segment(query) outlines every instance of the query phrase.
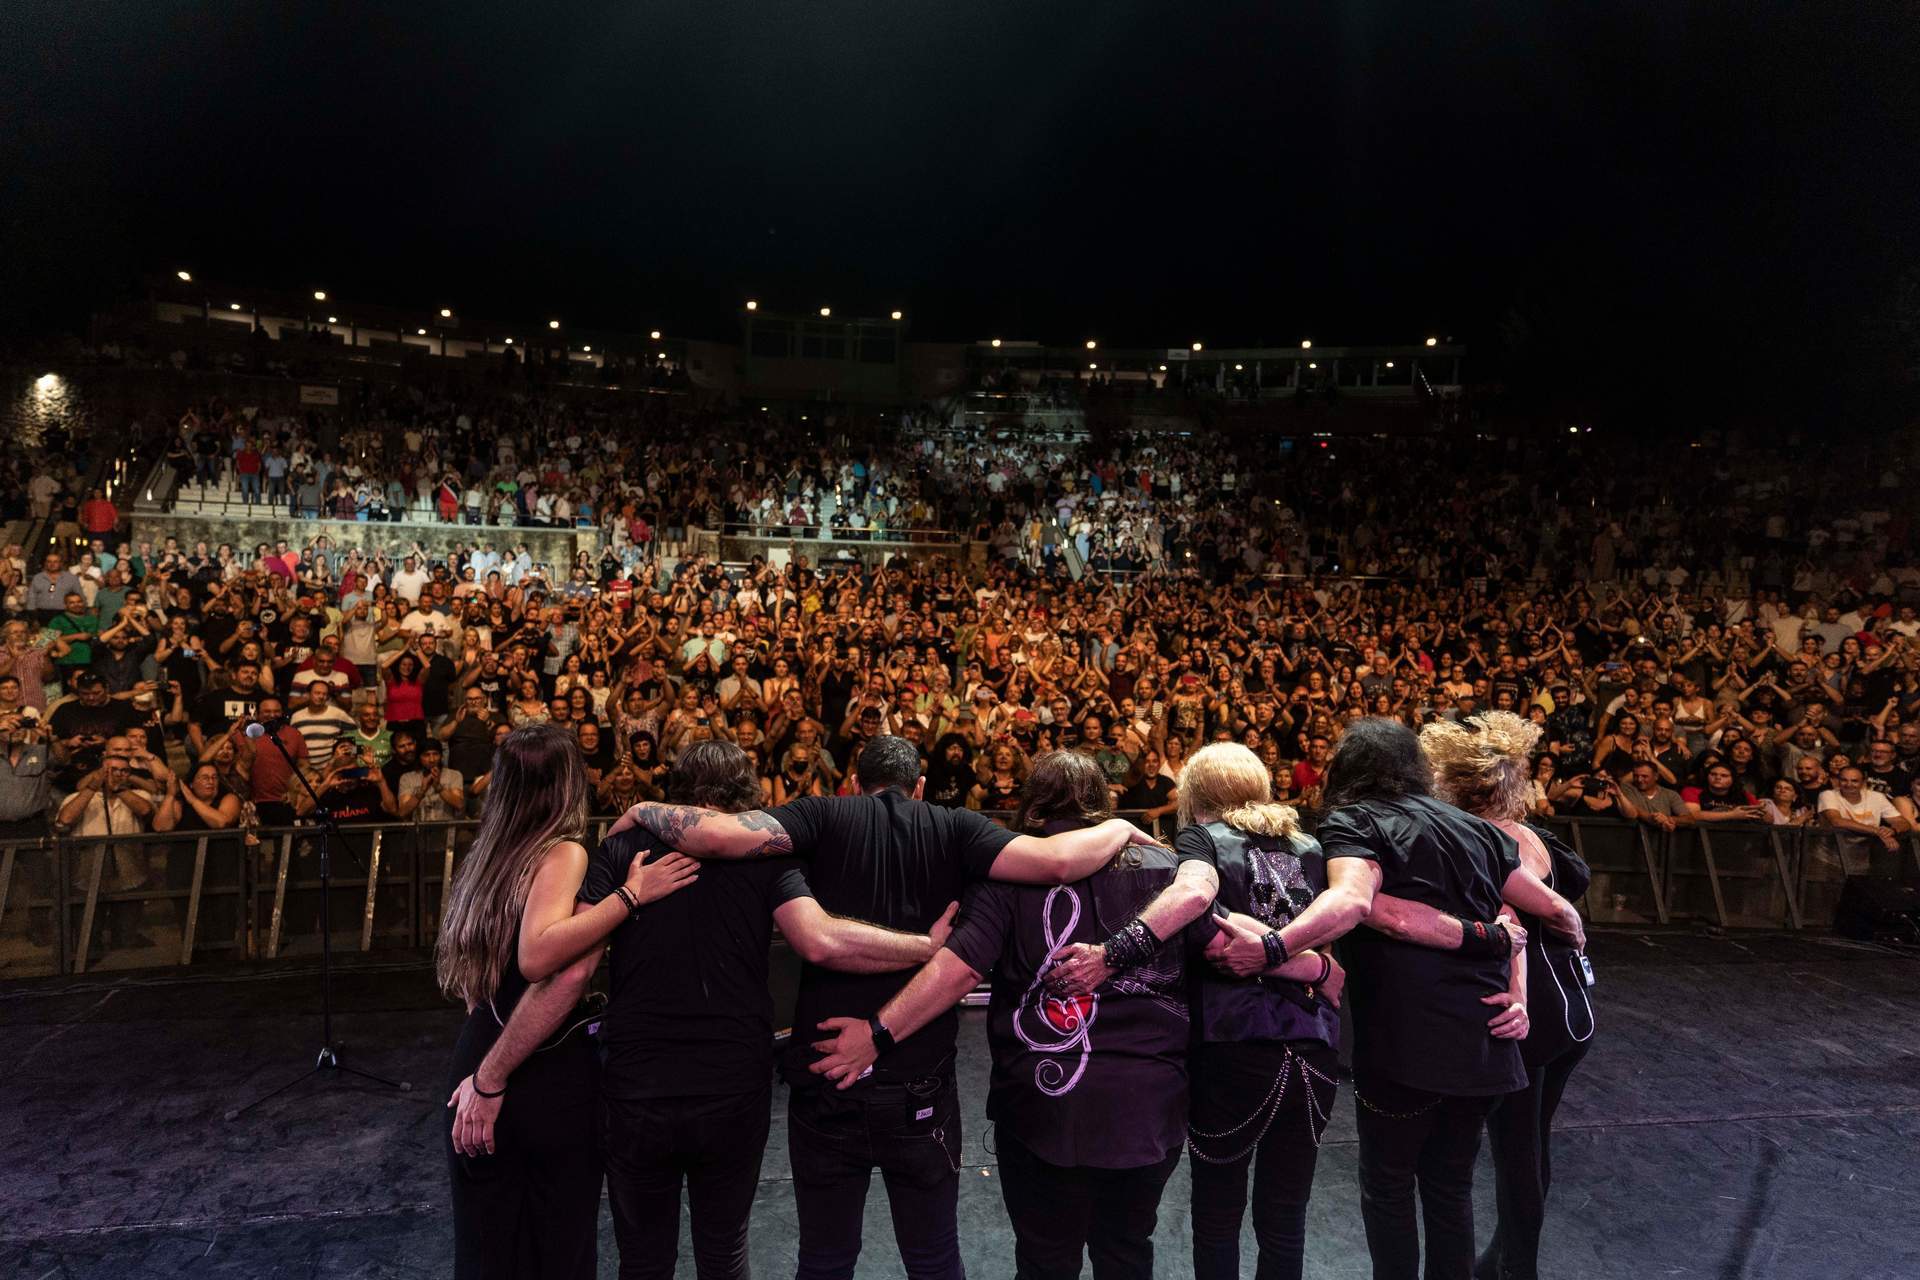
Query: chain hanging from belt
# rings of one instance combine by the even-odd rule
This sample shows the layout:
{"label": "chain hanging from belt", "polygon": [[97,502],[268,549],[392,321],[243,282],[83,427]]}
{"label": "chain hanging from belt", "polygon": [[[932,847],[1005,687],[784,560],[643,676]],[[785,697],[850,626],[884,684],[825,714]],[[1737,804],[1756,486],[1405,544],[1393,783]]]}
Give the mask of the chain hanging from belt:
{"label": "chain hanging from belt", "polygon": [[[1337,1081],[1314,1069],[1289,1046],[1284,1049],[1285,1057],[1265,1098],[1246,1119],[1224,1130],[1209,1132],[1189,1126],[1187,1145],[1192,1157],[1204,1163],[1224,1165],[1238,1163],[1258,1148],[1278,1115],[1297,1064],[1301,1082],[1306,1094],[1305,1114],[1310,1140],[1317,1150],[1331,1114],[1321,1109],[1311,1081],[1316,1077],[1337,1089]],[[1261,1122],[1259,1131],[1245,1148],[1231,1156],[1215,1157],[1202,1151],[1197,1140],[1218,1140],[1243,1131],[1257,1121]]]}

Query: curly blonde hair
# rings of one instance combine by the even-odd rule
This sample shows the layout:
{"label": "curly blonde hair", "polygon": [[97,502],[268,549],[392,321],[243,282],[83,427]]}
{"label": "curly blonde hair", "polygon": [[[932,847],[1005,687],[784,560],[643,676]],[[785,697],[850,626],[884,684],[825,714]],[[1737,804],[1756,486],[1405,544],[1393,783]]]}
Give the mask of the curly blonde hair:
{"label": "curly blonde hair", "polygon": [[1529,755],[1541,736],[1542,727],[1508,711],[1488,711],[1462,722],[1443,720],[1432,722],[1420,729],[1420,745],[1433,765],[1435,794],[1462,810],[1490,819],[1516,819],[1526,815],[1532,771]]}

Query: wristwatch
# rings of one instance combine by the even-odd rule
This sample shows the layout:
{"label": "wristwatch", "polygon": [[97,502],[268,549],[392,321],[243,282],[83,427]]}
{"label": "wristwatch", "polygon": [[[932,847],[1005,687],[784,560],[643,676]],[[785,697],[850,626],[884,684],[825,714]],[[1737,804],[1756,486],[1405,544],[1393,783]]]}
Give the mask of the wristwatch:
{"label": "wristwatch", "polygon": [[868,1020],[868,1024],[877,1056],[891,1051],[896,1045],[895,1038],[877,1014]]}

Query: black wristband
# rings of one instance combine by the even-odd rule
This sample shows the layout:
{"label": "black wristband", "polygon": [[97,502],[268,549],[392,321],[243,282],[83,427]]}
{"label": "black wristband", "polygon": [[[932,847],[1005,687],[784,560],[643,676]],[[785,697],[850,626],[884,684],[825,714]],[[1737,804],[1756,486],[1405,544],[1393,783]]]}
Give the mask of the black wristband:
{"label": "black wristband", "polygon": [[502,1087],[499,1091],[490,1092],[483,1090],[478,1083],[478,1068],[472,1078],[474,1093],[480,1097],[490,1099],[501,1097],[507,1090],[507,1085],[503,1083]]}
{"label": "black wristband", "polygon": [[1511,951],[1511,941],[1503,922],[1462,921],[1463,936],[1459,950],[1464,954],[1480,956],[1505,956]]}
{"label": "black wristband", "polygon": [[1135,917],[1109,937],[1103,944],[1105,962],[1108,968],[1118,971],[1147,961],[1161,948],[1162,942],[1143,921]]}
{"label": "black wristband", "polygon": [[868,1024],[877,1056],[892,1051],[896,1044],[895,1038],[877,1014],[868,1020]]}
{"label": "black wristband", "polygon": [[1324,985],[1331,974],[1333,963],[1330,953],[1323,953],[1321,957],[1323,964],[1322,970],[1311,985],[1318,986]]}
{"label": "black wristband", "polygon": [[1290,956],[1279,930],[1273,928],[1263,935],[1262,941],[1265,952],[1268,969],[1278,968],[1288,962]]}
{"label": "black wristband", "polygon": [[613,892],[624,904],[630,919],[639,909],[640,905],[633,892],[623,884],[615,887]]}

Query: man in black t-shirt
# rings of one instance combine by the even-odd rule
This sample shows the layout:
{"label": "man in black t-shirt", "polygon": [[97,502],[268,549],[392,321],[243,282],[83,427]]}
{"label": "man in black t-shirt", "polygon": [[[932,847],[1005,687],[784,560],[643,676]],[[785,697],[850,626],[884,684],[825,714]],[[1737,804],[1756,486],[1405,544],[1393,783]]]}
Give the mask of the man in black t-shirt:
{"label": "man in black t-shirt", "polygon": [[[767,981],[772,924],[809,964],[862,973],[896,972],[923,963],[946,936],[951,914],[934,923],[933,934],[897,932],[828,914],[811,895],[800,859],[786,857],[713,865],[674,898],[640,907],[611,937],[612,999],[601,1020],[603,1132],[610,1198],[624,1273],[668,1275],[675,1264],[682,1179],[688,1187],[696,1268],[702,1279],[746,1276],[747,1227],[768,1132],[773,1065],[773,1009]],[[692,745],[677,759],[668,785],[673,801],[733,813],[754,803],[761,793],[749,759],[734,743],[711,741]],[[592,856],[578,901],[591,907],[624,883],[633,857],[657,860],[671,850],[643,829],[633,828],[603,840]]]}
{"label": "man in black t-shirt", "polygon": [[[794,1037],[781,1068],[790,1085],[790,1142],[800,1234],[799,1276],[851,1276],[859,1256],[866,1194],[872,1170],[879,1167],[887,1187],[903,1265],[915,1277],[959,1277],[957,1202],[961,1130],[953,1067],[957,1015],[948,1009],[850,1089],[838,1091],[807,1069],[820,1055],[809,1034],[834,1016],[870,1021],[907,980],[902,974],[837,974],[809,962],[803,969]],[[1151,843],[1122,819],[1049,837],[1012,834],[976,813],[925,804],[918,749],[904,739],[883,735],[870,742],[855,764],[864,792],[858,797],[806,798],[776,809],[729,815],[671,805],[635,805],[609,834],[642,826],[667,847],[705,858],[797,853],[807,860],[807,879],[822,909],[909,932],[925,932],[969,883],[986,878],[1031,885],[1072,883],[1104,865],[1127,843]]]}

